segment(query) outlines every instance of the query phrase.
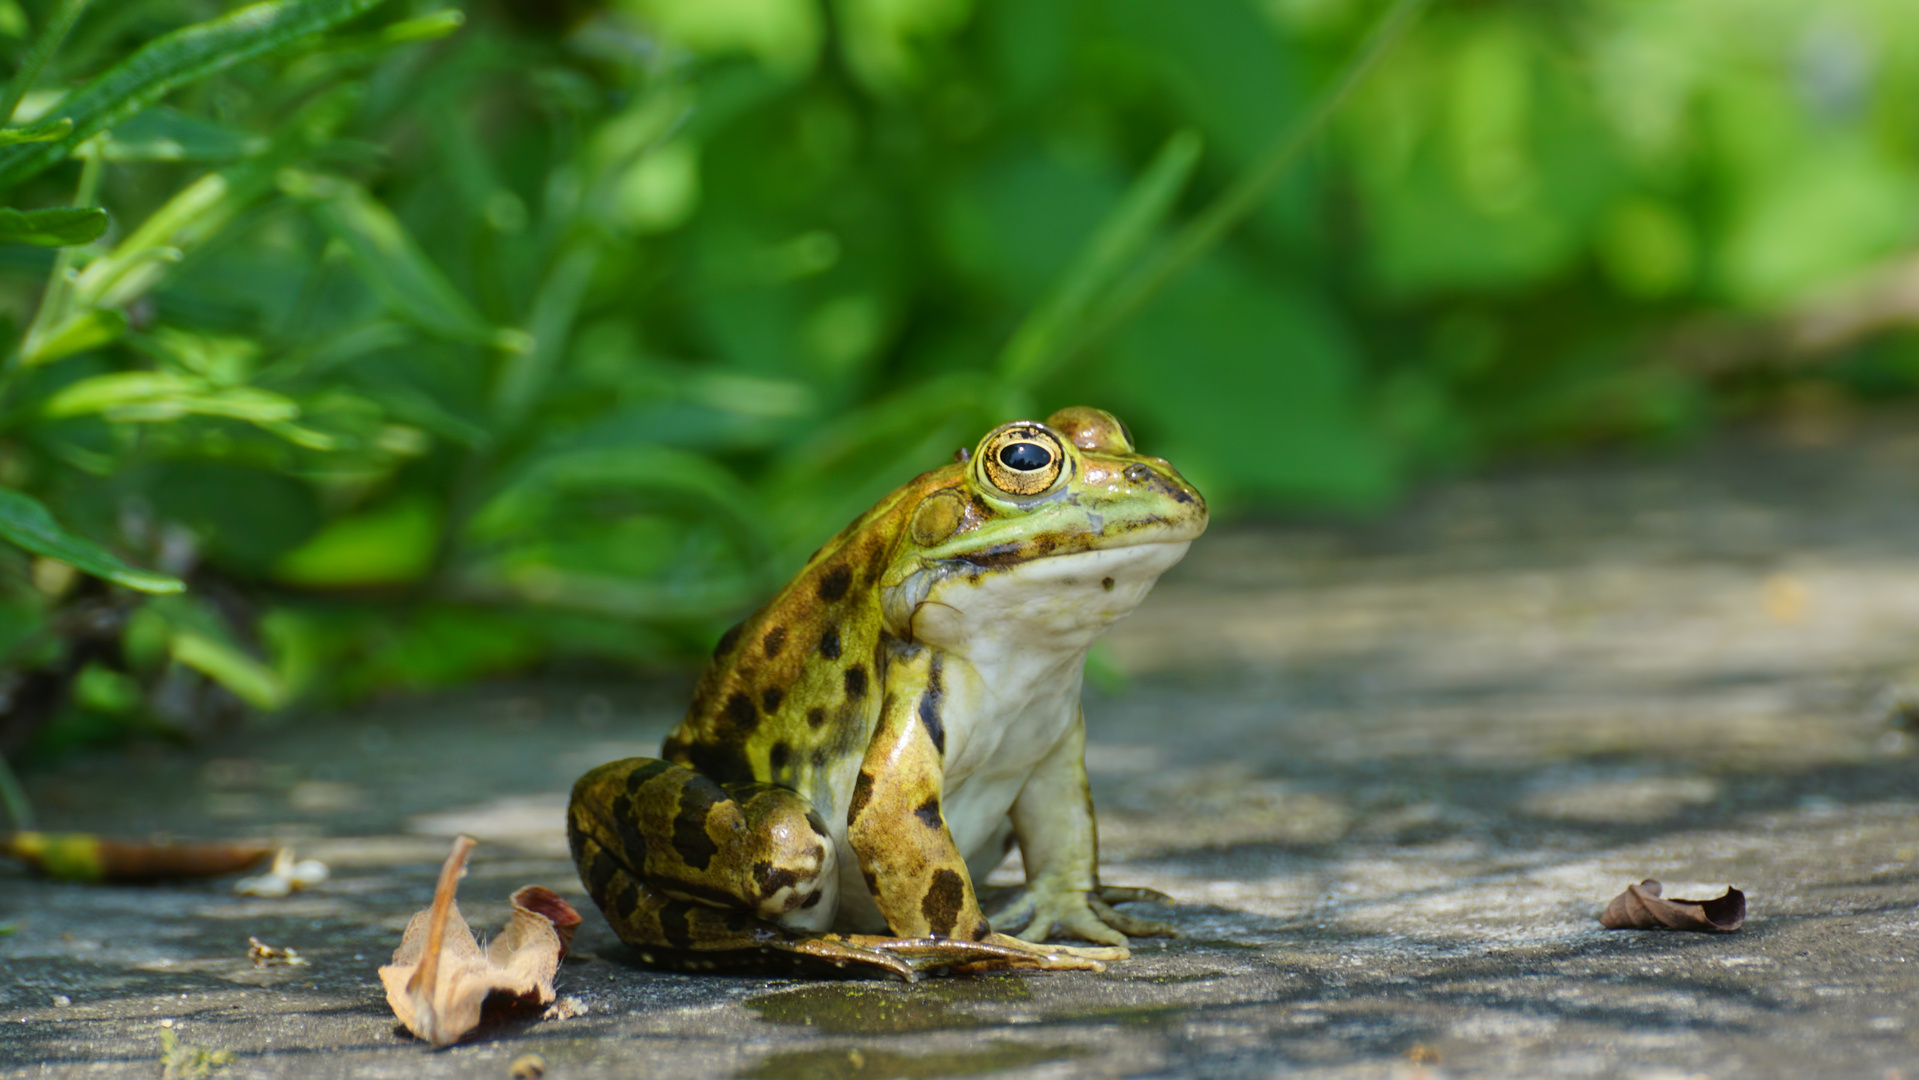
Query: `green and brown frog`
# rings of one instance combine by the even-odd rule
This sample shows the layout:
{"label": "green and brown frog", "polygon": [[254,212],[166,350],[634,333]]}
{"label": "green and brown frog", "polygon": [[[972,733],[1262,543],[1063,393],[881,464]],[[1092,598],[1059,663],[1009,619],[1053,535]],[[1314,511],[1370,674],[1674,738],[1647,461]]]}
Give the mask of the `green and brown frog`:
{"label": "green and brown frog", "polygon": [[[773,600],[722,637],[683,722],[665,741],[660,759],[633,758],[602,765],[576,783],[569,812],[569,840],[584,883],[619,935],[650,964],[693,970],[841,969],[911,978],[928,969],[1091,968],[1126,955],[1127,935],[1170,934],[1170,927],[1117,912],[1112,905],[1163,895],[1100,884],[1080,698],[1086,652],[1103,631],[1133,610],[1208,524],[1207,504],[1167,461],[1136,453],[1128,430],[1108,412],[1074,406],[1040,423],[1020,420],[994,428],[973,451],[900,487],[826,543]],[[975,887],[1018,841],[1027,880],[988,921]],[[1098,943],[1097,948],[1038,945],[1054,934]]]}

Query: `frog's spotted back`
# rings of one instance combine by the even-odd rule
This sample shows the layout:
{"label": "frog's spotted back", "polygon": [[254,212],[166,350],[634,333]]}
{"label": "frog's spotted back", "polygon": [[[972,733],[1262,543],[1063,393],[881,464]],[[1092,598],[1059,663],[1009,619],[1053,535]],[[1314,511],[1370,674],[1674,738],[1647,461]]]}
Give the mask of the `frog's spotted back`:
{"label": "frog's spotted back", "polygon": [[665,756],[724,782],[758,780],[780,784],[814,797],[825,796],[822,773],[846,748],[863,744],[879,708],[881,618],[871,598],[888,565],[896,529],[886,528],[884,518],[904,516],[920,503],[919,490],[935,490],[940,470],[935,470],[860,517],[816,553],[798,576],[766,605],[724,635],[696,691],[685,721],[664,747]]}

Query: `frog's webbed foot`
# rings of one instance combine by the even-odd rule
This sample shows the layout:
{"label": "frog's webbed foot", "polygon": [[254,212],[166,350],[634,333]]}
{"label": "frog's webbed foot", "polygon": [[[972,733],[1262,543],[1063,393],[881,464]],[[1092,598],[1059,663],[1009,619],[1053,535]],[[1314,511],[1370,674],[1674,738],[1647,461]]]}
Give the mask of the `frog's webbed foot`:
{"label": "frog's webbed foot", "polygon": [[1106,962],[1127,959],[1130,953],[1123,945],[1087,948],[1036,944],[995,932],[980,942],[943,938],[894,938],[866,935],[829,935],[815,940],[829,947],[870,951],[892,957],[910,966],[916,976],[943,968],[965,974],[1022,969],[1103,971]]}
{"label": "frog's webbed foot", "polygon": [[1024,886],[1010,891],[999,908],[988,916],[992,924],[1028,942],[1038,942],[1056,934],[1112,945],[1124,945],[1128,937],[1178,936],[1177,930],[1169,923],[1137,918],[1115,910],[1114,904],[1144,901],[1171,905],[1172,897],[1150,888],[1104,886],[1089,892],[1074,890],[1053,891]]}

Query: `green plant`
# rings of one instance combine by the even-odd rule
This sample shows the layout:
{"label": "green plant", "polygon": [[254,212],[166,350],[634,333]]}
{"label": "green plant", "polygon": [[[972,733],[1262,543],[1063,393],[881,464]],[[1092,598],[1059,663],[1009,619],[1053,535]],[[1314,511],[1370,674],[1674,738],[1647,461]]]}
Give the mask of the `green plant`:
{"label": "green plant", "polygon": [[[416,1],[272,7],[322,28],[212,57],[207,30],[138,43],[214,15],[207,0],[159,0],[110,10],[48,3],[11,54],[66,97],[30,93],[0,167],[16,207],[51,207],[0,224],[67,248],[0,247],[0,310],[20,342],[0,379],[0,485],[18,549],[0,549],[0,661],[22,702],[49,685],[80,691],[65,729],[188,720],[236,696],[257,704],[446,683],[552,661],[642,663],[690,657],[874,498],[1002,420],[1078,401],[1111,407],[1199,484],[1219,508],[1377,509],[1422,477],[1540,446],[1678,437],[1758,401],[1781,377],[1691,367],[1674,332],[1708,316],[1766,328],[1914,244],[1919,26],[1892,0],[1435,4],[1412,29],[1413,0],[936,0],[908,5],[855,0],[501,0],[463,14]],[[1918,352],[1899,311],[1878,312],[1845,362],[1807,376],[1899,395],[1919,383]]]}

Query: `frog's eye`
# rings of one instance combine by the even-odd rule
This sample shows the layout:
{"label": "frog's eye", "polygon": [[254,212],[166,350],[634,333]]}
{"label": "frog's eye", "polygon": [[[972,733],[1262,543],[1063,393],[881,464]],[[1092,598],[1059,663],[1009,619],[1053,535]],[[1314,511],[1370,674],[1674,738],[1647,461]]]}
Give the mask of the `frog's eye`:
{"label": "frog's eye", "polygon": [[1032,426],[1010,426],[988,437],[979,456],[983,473],[993,486],[1006,493],[1016,495],[1033,495],[1046,491],[1058,479],[1064,464],[1064,450],[1056,437],[1044,429]]}

